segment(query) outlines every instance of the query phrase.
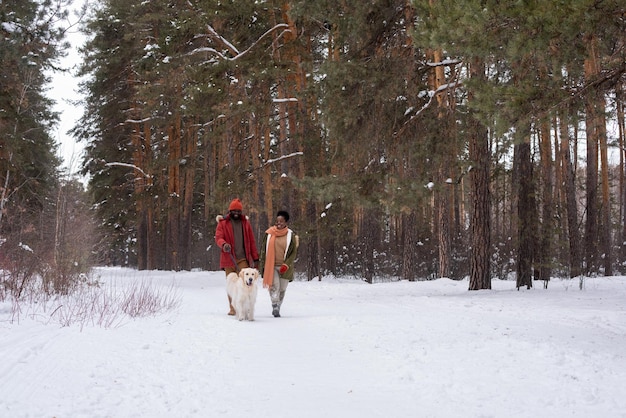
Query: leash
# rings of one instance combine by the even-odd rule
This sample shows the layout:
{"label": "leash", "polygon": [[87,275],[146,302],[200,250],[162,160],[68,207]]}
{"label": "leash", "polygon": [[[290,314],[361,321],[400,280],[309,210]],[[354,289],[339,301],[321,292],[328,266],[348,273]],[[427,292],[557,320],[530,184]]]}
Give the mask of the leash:
{"label": "leash", "polygon": [[241,272],[238,266],[237,262],[232,252],[232,246],[230,251],[229,252],[230,257],[233,262],[237,273]]}

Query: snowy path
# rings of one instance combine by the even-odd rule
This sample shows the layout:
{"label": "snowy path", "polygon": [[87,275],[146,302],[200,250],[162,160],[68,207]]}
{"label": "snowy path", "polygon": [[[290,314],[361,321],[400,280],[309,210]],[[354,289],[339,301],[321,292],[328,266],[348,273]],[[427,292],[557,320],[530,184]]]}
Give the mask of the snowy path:
{"label": "snowy path", "polygon": [[265,417],[278,418],[327,417],[626,417],[626,278],[593,279],[582,292],[567,282],[552,281],[550,289],[514,290],[514,282],[494,282],[495,291],[467,292],[467,282],[439,280],[433,282],[368,284],[348,281],[295,282],[290,285],[280,319],[272,317],[266,290],[259,289],[256,322],[239,322],[225,314],[227,309],[223,272],[170,273],[104,269],[101,274],[130,280],[150,278],[167,286],[174,279],[184,302],[176,313],[131,321],[115,329],[64,327],[27,320],[13,325],[0,316],[0,417]]}

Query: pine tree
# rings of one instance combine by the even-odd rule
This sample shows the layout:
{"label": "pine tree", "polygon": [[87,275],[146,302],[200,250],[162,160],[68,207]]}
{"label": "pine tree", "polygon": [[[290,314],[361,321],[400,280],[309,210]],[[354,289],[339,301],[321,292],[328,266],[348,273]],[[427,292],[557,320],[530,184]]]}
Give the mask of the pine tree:
{"label": "pine tree", "polygon": [[62,19],[65,12],[61,4],[54,8],[52,2],[18,1],[5,1],[0,4],[0,37],[0,59],[3,64],[0,72],[0,159],[0,232],[14,221],[6,218],[25,210],[29,212],[41,210],[42,204],[39,195],[54,183],[59,162],[55,155],[55,147],[49,132],[58,117],[52,110],[53,103],[45,95],[46,84],[49,80],[45,72],[51,70],[62,49],[62,30],[54,26],[57,19]]}

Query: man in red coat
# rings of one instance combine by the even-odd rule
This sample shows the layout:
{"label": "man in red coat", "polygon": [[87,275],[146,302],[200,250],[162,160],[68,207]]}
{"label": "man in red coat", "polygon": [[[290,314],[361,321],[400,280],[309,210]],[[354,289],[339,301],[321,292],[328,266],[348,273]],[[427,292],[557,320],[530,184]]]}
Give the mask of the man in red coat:
{"label": "man in red coat", "polygon": [[[230,204],[228,209],[229,211],[226,216],[218,215],[216,219],[217,221],[217,226],[215,234],[215,241],[217,245],[221,250],[220,263],[220,268],[224,270],[226,275],[232,272],[237,272],[243,268],[250,267],[256,268],[259,258],[253,231],[250,223],[246,217],[242,215],[243,208],[240,199],[236,198]],[[230,309],[228,315],[234,315],[235,311],[232,305],[231,297],[229,300]]]}

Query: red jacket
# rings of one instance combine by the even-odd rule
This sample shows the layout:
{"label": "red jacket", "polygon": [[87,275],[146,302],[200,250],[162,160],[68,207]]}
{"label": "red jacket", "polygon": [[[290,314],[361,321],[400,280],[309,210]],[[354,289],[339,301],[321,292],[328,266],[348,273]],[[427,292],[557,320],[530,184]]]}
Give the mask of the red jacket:
{"label": "red jacket", "polygon": [[[233,252],[235,247],[234,240],[234,235],[229,215],[223,216],[218,214],[217,219],[217,226],[215,234],[215,241],[220,250],[220,268],[224,269],[227,267],[235,267],[231,253],[226,253],[221,249],[225,242],[230,244]],[[250,223],[246,217],[242,215],[241,220],[243,229],[246,258],[249,266],[253,267],[259,258],[253,231]]]}

